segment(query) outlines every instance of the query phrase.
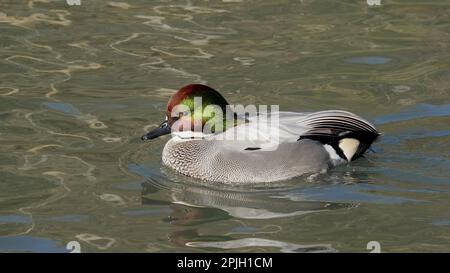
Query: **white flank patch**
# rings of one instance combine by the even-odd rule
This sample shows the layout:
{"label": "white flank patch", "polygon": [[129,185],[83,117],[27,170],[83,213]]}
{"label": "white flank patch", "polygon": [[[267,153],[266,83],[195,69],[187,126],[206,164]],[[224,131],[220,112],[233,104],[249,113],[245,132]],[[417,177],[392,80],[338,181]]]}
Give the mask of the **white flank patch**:
{"label": "white flank patch", "polygon": [[338,155],[333,147],[327,144],[326,144],[324,145],[323,145],[325,149],[328,153],[330,158],[331,163],[335,166],[347,162],[346,160],[342,158]]}

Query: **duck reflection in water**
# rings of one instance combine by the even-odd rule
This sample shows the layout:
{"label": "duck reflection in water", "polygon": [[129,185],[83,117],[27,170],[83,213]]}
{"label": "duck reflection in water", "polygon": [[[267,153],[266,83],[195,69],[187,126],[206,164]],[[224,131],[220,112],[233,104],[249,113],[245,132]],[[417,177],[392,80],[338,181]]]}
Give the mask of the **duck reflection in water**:
{"label": "duck reflection in water", "polygon": [[[201,234],[197,228],[201,224],[217,222],[228,219],[235,219],[241,226],[243,220],[263,220],[276,218],[295,217],[307,214],[339,209],[348,209],[356,207],[358,203],[351,203],[320,201],[300,200],[301,194],[297,194],[296,200],[292,201],[292,188],[288,188],[282,186],[269,188],[262,186],[255,188],[244,187],[244,188],[214,185],[197,184],[193,181],[187,181],[183,176],[183,181],[178,181],[181,177],[168,171],[164,179],[159,179],[155,176],[149,177],[143,185],[142,202],[147,205],[164,204],[170,206],[172,213],[163,220],[175,226],[188,226],[192,228],[171,232],[168,236],[171,243],[178,246],[196,248],[207,248],[236,249],[248,247],[254,248],[277,248],[282,252],[332,252],[336,251],[328,244],[308,245],[296,244],[262,238],[258,238],[261,228],[249,228],[243,232],[230,232],[218,235],[211,235]],[[249,234],[253,236],[250,238],[241,237]]]}

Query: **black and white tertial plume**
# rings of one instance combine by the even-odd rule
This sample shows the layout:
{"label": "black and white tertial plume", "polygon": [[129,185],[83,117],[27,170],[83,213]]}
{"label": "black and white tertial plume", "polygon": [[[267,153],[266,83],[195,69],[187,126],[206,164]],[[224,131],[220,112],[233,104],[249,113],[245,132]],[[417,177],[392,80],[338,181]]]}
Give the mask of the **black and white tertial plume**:
{"label": "black and white tertial plume", "polygon": [[298,140],[307,139],[315,140],[320,142],[328,148],[331,146],[339,157],[349,162],[361,156],[370,146],[380,134],[375,127],[371,123],[352,113],[344,111],[334,110],[322,111],[310,114],[300,121],[301,125],[309,129],[300,135]]}

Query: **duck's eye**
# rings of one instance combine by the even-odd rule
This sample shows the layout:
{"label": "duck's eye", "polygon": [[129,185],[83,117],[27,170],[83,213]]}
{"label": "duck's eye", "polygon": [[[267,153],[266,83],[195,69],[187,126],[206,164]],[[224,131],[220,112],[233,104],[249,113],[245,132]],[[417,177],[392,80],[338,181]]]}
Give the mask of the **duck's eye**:
{"label": "duck's eye", "polygon": [[175,117],[175,118],[179,119],[178,118],[186,117],[190,115],[190,111],[188,110],[185,111],[182,111],[181,113],[181,111],[176,114],[179,116]]}

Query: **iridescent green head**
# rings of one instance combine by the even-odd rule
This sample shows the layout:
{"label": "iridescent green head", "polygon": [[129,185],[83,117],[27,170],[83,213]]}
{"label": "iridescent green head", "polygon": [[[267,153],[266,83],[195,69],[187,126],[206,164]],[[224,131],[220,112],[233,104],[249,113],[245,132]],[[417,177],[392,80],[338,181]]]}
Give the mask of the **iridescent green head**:
{"label": "iridescent green head", "polygon": [[220,93],[212,88],[201,84],[191,84],[182,88],[172,96],[168,103],[167,108],[166,118],[159,128],[153,130],[142,137],[143,140],[152,139],[173,132],[188,131],[208,133],[216,133],[221,132],[228,128],[227,120],[227,115],[233,115],[232,111],[227,107],[228,103]]}

